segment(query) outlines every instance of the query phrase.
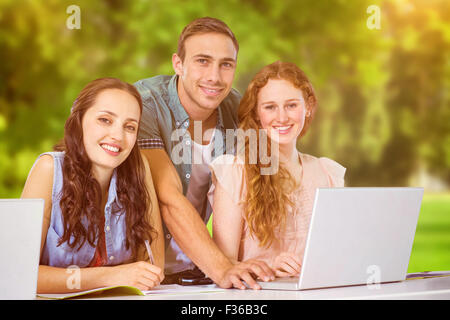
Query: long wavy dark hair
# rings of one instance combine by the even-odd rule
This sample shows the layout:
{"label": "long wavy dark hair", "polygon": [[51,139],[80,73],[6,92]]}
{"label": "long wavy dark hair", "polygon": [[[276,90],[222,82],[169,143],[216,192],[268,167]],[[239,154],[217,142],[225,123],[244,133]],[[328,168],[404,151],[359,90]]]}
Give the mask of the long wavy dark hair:
{"label": "long wavy dark hair", "polygon": [[[95,246],[95,241],[102,227],[104,213],[101,207],[102,198],[100,185],[91,172],[92,163],[87,154],[83,141],[82,119],[87,110],[94,104],[98,94],[107,89],[119,89],[131,94],[138,102],[142,114],[142,105],[141,96],[134,86],[115,78],[100,78],[91,82],[84,87],[75,101],[72,107],[71,113],[65,124],[65,131],[63,140],[54,149],[65,152],[63,167],[63,184],[60,205],[62,211],[64,227],[64,232],[59,241],[59,245],[65,242],[73,249],[79,250],[87,240],[91,246]],[[132,254],[136,259],[139,247],[147,240],[152,241],[155,230],[147,219],[147,211],[152,206],[145,182],[145,170],[137,144],[135,144],[126,160],[116,168],[117,178],[117,195],[120,205],[124,208],[126,225],[126,250],[131,248]],[[87,230],[82,222],[87,219],[88,223]]]}

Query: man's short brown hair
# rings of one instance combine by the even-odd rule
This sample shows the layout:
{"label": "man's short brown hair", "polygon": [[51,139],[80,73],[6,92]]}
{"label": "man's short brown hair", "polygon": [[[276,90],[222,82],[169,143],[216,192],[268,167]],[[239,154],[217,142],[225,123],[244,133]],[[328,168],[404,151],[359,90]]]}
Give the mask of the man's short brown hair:
{"label": "man's short brown hair", "polygon": [[185,55],[185,46],[184,44],[187,38],[196,34],[213,33],[220,33],[230,37],[236,49],[236,53],[238,52],[239,48],[238,42],[234,34],[228,26],[222,21],[218,19],[209,17],[203,17],[194,20],[185,27],[179,37],[178,44],[177,53],[181,60],[184,61]]}

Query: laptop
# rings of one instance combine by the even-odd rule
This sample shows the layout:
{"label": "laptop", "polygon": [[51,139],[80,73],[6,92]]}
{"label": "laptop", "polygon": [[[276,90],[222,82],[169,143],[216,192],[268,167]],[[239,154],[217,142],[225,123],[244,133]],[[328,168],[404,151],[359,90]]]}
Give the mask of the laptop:
{"label": "laptop", "polygon": [[0,300],[13,299],[35,299],[36,295],[38,271],[40,256],[40,249],[44,207],[44,199],[0,199]]}
{"label": "laptop", "polygon": [[424,191],[424,188],[318,188],[316,192],[313,210],[304,255],[300,277],[278,278],[270,282],[257,281],[263,289],[298,290],[357,285],[368,285],[405,280]]}

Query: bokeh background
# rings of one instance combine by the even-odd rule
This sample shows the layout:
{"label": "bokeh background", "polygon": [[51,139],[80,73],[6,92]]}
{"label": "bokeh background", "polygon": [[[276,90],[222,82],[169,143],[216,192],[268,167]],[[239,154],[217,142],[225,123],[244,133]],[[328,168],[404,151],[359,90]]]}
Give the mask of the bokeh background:
{"label": "bokeh background", "polygon": [[[310,78],[318,94],[319,108],[309,133],[299,141],[298,149],[314,155],[333,158],[348,168],[346,179],[347,186],[420,186],[426,188],[408,272],[450,269],[450,2],[446,0],[351,0],[289,0],[285,1],[253,0],[192,1],[158,0],[122,1],[0,0],[0,198],[18,198],[32,164],[40,153],[48,151],[62,138],[64,123],[74,99],[85,84],[96,78],[107,76],[118,77],[130,83],[159,74],[172,74],[171,55],[176,49],[178,36],[185,25],[197,17],[210,16],[222,19],[232,28],[240,44],[235,87],[243,93],[252,76],[264,65],[280,60],[297,63]],[[70,29],[74,12],[67,10],[72,4],[80,8],[80,29]],[[374,4],[380,11],[370,11]]]}

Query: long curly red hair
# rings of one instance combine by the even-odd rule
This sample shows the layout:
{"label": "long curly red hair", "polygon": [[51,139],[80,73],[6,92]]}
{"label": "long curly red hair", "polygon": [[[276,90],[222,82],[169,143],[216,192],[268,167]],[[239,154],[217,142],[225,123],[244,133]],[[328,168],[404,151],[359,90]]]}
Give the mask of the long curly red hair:
{"label": "long curly red hair", "polygon": [[[94,103],[100,92],[107,89],[119,89],[131,94],[138,102],[142,114],[142,105],[141,96],[134,86],[115,78],[101,78],[93,81],[84,87],[73,104],[71,113],[65,124],[65,134],[62,142],[56,146],[55,150],[65,152],[63,167],[63,180],[62,195],[60,202],[64,224],[64,232],[60,240],[59,245],[65,242],[73,249],[79,250],[86,241],[93,247],[100,230],[104,213],[101,204],[102,199],[100,185],[91,173],[92,164],[86,152],[83,142],[82,120],[85,113]],[[147,219],[147,211],[152,206],[145,182],[145,170],[137,144],[135,144],[126,160],[116,168],[117,178],[117,197],[125,212],[126,230],[126,249],[130,249],[136,259],[138,250],[146,240],[152,241],[155,230]],[[87,229],[82,225],[84,220],[88,220]]]}
{"label": "long curly red hair", "polygon": [[[294,179],[290,176],[289,172],[280,165],[276,173],[272,174],[260,174],[266,169],[272,166],[272,163],[263,163],[258,156],[256,163],[249,161],[252,148],[257,148],[256,154],[261,155],[259,135],[257,135],[258,142],[251,146],[249,137],[245,137],[245,175],[247,183],[247,190],[244,208],[244,215],[249,226],[250,233],[258,238],[261,247],[268,247],[275,240],[275,230],[284,228],[288,207],[293,205],[290,200],[289,193],[296,187]],[[251,81],[242,99],[238,110],[239,128],[245,131],[251,129],[257,131],[261,129],[257,114],[257,99],[259,91],[266,85],[269,79],[280,79],[287,80],[302,91],[308,116],[306,118],[300,137],[305,134],[313,118],[317,105],[317,100],[312,85],[302,70],[292,63],[277,61],[262,68]],[[267,149],[266,153],[271,159],[272,141],[267,139]]]}

